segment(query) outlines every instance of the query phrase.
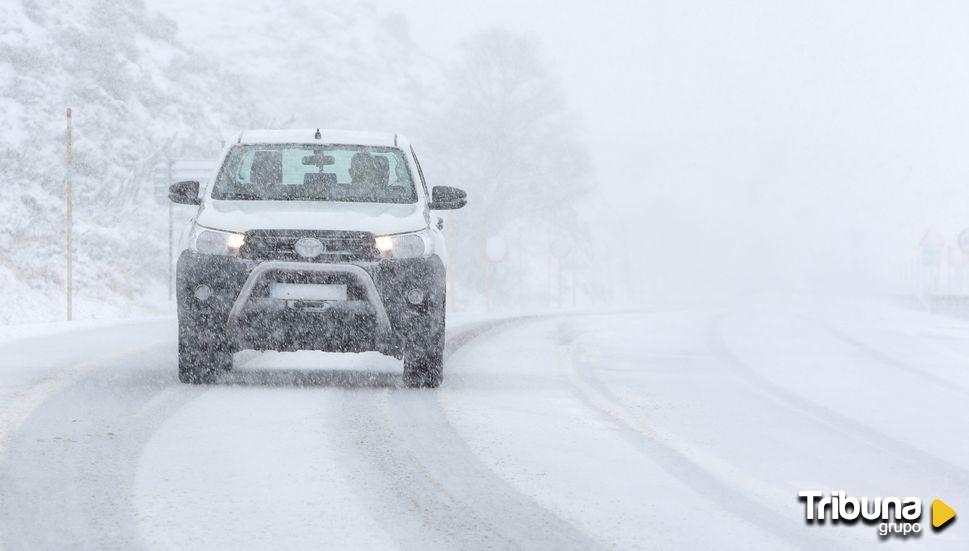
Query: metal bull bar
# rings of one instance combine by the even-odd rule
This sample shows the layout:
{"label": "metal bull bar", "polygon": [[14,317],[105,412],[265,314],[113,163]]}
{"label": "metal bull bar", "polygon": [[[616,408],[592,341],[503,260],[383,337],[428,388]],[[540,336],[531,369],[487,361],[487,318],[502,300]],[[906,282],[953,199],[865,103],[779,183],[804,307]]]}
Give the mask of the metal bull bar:
{"label": "metal bull bar", "polygon": [[350,275],[364,288],[368,302],[373,308],[376,314],[378,329],[384,336],[391,332],[390,322],[384,307],[372,278],[367,271],[358,266],[350,264],[316,263],[276,261],[260,263],[250,273],[234,303],[229,313],[226,325],[230,328],[235,327],[251,297],[252,292],[256,284],[266,273],[275,271],[329,273],[340,273]]}

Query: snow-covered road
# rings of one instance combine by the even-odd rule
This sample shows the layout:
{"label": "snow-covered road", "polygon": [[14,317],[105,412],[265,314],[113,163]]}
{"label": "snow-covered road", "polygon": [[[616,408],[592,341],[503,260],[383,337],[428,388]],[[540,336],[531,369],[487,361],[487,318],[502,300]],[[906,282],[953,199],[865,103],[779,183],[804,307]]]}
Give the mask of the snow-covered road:
{"label": "snow-covered road", "polygon": [[844,490],[855,496],[918,496],[969,508],[969,322],[928,315],[892,302],[840,298],[790,297],[728,305],[643,311],[456,320],[450,325],[447,380],[437,392],[401,388],[399,362],[377,355],[239,354],[236,369],[214,386],[182,386],[175,378],[175,328],[172,320],[94,326],[12,337],[0,343],[0,546],[9,549],[246,549],[392,548],[415,549],[771,549],[967,549],[969,528],[957,522],[938,534],[927,529],[919,538],[880,540],[873,525],[806,525],[798,490]]}

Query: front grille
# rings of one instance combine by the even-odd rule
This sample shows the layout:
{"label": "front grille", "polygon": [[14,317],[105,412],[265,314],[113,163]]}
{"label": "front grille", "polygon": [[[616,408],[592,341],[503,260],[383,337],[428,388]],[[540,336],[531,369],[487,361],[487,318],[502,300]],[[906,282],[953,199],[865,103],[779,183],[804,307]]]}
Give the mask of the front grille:
{"label": "front grille", "polygon": [[[239,254],[244,258],[259,260],[274,260],[324,262],[336,262],[356,260],[368,260],[377,258],[378,254],[373,245],[373,235],[368,232],[281,230],[254,230],[246,233],[246,240]],[[323,253],[314,258],[304,258],[295,251],[295,243],[301,238],[316,238],[323,244]]]}

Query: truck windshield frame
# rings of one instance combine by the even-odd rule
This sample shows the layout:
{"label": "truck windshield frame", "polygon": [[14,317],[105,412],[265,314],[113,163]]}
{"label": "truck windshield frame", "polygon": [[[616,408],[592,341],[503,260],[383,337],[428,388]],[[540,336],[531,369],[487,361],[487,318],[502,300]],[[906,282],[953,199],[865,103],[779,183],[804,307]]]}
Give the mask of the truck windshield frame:
{"label": "truck windshield frame", "polygon": [[220,169],[211,193],[212,198],[218,200],[297,201],[368,202],[373,203],[416,203],[418,198],[415,181],[404,151],[394,147],[336,144],[238,144],[231,148]]}

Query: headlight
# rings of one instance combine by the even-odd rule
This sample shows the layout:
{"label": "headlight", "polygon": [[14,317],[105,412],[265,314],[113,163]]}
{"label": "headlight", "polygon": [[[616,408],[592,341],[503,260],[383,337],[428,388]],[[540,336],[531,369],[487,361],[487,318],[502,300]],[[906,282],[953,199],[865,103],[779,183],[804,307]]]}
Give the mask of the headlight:
{"label": "headlight", "polygon": [[394,258],[398,259],[422,257],[430,253],[430,239],[427,230],[418,232],[403,234],[376,236],[374,240],[374,246],[380,254],[382,258]]}
{"label": "headlight", "polygon": [[229,255],[233,256],[238,254],[239,250],[245,242],[245,238],[243,234],[222,231],[206,228],[199,226],[194,226],[190,242],[192,249],[200,253],[216,255]]}

